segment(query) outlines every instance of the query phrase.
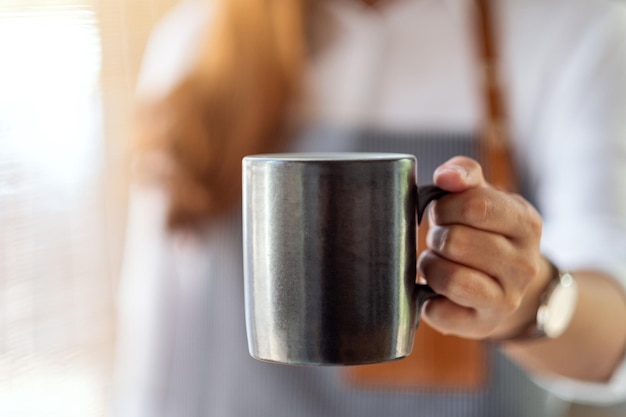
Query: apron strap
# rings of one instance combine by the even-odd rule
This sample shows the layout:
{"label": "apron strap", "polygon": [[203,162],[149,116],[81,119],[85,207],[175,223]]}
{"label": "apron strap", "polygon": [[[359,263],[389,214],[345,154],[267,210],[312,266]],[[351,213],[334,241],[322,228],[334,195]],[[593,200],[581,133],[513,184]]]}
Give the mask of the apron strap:
{"label": "apron strap", "polygon": [[483,121],[477,145],[478,154],[482,162],[487,180],[497,188],[514,192],[518,190],[518,183],[511,151],[510,129],[504,91],[500,75],[497,39],[494,34],[495,30],[493,0],[476,0],[475,22],[474,26],[478,57],[481,64],[481,92],[483,111]]}
{"label": "apron strap", "polygon": [[[488,357],[485,346],[482,342],[441,335],[422,322],[416,333],[413,352],[408,358],[395,362],[346,368],[344,376],[349,384],[356,386],[374,388],[430,390],[437,389],[462,391],[466,392],[482,388],[487,381],[488,369]],[[509,130],[504,93],[499,74],[498,61],[498,46],[496,42],[492,0],[475,0],[475,7],[472,12],[475,45],[481,69],[480,80],[481,101],[483,118],[476,142],[478,156],[482,163],[487,180],[496,187],[510,191],[517,191],[517,182],[510,150]],[[426,224],[419,228],[419,247],[424,248],[427,229]]]}

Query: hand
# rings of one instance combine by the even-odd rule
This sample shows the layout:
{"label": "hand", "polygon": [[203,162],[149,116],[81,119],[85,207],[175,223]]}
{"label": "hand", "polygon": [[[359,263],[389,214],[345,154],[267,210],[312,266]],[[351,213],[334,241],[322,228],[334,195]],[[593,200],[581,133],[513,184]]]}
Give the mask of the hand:
{"label": "hand", "polygon": [[439,167],[435,172],[434,179],[436,185],[452,193],[435,202],[430,210],[430,228],[427,238],[427,248],[421,255],[418,262],[419,271],[434,291],[443,296],[426,302],[421,318],[441,333],[476,339],[507,337],[514,334],[533,320],[539,303],[539,295],[548,283],[551,269],[549,263],[541,256],[539,247],[542,227],[541,216],[522,196],[493,189],[485,180],[480,165],[474,160],[464,157],[455,157]]}

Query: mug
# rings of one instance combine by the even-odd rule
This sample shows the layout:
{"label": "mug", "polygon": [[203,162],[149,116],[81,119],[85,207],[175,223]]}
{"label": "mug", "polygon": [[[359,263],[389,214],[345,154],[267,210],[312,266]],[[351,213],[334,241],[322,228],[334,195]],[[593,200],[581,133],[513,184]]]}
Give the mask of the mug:
{"label": "mug", "polygon": [[413,155],[382,153],[320,153],[249,155],[243,159],[243,234],[245,309],[249,352],[255,359],[286,364],[315,365],[353,365],[383,362],[401,358],[410,354],[422,304],[436,294],[426,285],[416,284],[416,228],[428,203],[448,193],[432,185],[417,187],[417,160]]}

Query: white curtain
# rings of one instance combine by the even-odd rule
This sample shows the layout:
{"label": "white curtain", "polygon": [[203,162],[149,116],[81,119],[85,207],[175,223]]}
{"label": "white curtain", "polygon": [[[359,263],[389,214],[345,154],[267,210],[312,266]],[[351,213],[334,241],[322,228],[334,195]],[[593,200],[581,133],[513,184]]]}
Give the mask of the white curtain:
{"label": "white curtain", "polygon": [[149,30],[174,0],[0,0],[0,416],[22,417],[91,417],[107,415],[114,328],[114,294],[122,247],[126,197],[127,131],[132,112],[132,94],[139,62]]}

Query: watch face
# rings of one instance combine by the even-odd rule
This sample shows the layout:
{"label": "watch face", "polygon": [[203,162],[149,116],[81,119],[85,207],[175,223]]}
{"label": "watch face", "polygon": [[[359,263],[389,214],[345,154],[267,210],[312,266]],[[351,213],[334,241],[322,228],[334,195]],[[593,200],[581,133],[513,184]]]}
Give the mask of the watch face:
{"label": "watch face", "polygon": [[576,308],[578,291],[576,283],[570,274],[561,275],[560,283],[555,287],[541,313],[543,324],[543,329],[546,335],[551,338],[555,338],[561,335],[567,328],[571,320]]}

